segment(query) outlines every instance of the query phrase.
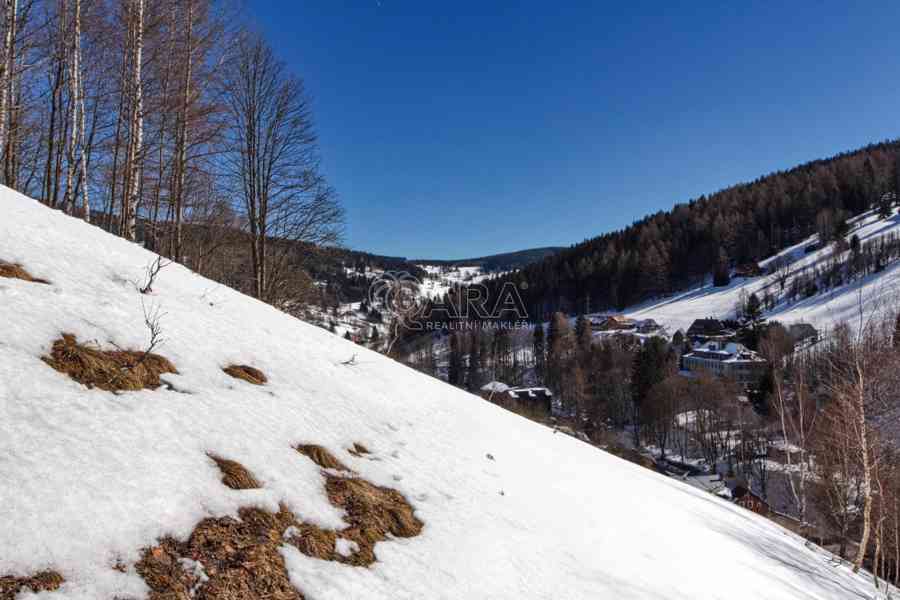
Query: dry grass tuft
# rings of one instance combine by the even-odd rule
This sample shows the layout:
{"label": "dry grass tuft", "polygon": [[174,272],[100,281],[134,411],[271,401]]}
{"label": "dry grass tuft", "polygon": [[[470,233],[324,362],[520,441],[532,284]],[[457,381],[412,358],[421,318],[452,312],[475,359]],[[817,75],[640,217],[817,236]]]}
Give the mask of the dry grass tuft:
{"label": "dry grass tuft", "polygon": [[209,458],[213,460],[222,474],[222,483],[232,489],[238,490],[255,489],[262,487],[252,474],[242,465],[238,462],[220,457],[212,454],[208,454]]}
{"label": "dry grass tuft", "polygon": [[[415,515],[413,509],[404,496],[395,490],[377,486],[359,477],[347,477],[324,472],[326,480],[326,492],[330,502],[346,512],[347,527],[337,532],[321,530],[306,523],[300,527],[301,535],[287,541],[302,552],[313,557],[361,566],[372,564],[375,560],[374,548],[376,543],[387,539],[389,535],[397,537],[415,537],[421,532],[423,524]],[[322,468],[350,472],[347,468],[326,449],[317,445],[298,445],[297,450],[307,456]],[[347,558],[335,552],[334,542],[337,536],[356,542],[359,549]],[[354,444],[354,451],[368,451],[359,444]]]}
{"label": "dry grass tuft", "polygon": [[20,279],[29,282],[44,284],[49,284],[49,281],[43,279],[32,277],[21,265],[10,263],[0,260],[0,277]]}
{"label": "dry grass tuft", "polygon": [[[375,562],[374,545],[391,537],[413,537],[421,532],[423,525],[403,495],[395,490],[377,486],[357,477],[344,477],[325,471],[324,475],[329,502],[345,510],[347,527],[339,531],[323,529],[315,525],[298,521],[294,514],[282,504],[276,514],[259,508],[244,508],[238,511],[239,518],[226,517],[205,519],[199,523],[186,541],[182,542],[167,538],[154,547],[145,550],[136,568],[151,590],[150,600],[303,600],[303,595],[291,585],[280,550],[282,544],[290,544],[308,556],[355,566],[366,566]],[[305,445],[296,448],[325,469],[344,469],[343,465],[321,446]],[[335,550],[338,537],[355,542],[359,549],[345,557]],[[246,476],[252,478],[238,463],[210,455],[225,475],[235,465]],[[202,574],[184,564],[184,559],[196,560],[202,568]]]}
{"label": "dry grass tuft", "polygon": [[163,373],[178,373],[173,364],[164,357],[156,354],[137,351],[103,351],[90,346],[78,343],[75,336],[71,334],[62,334],[61,338],[54,341],[50,355],[42,357],[43,361],[58,371],[67,375],[76,381],[90,388],[96,387],[108,391],[118,391],[148,389],[154,389],[162,385],[159,376]]}
{"label": "dry grass tuft", "polygon": [[319,466],[324,469],[332,469],[344,471],[349,471],[349,469],[329,451],[323,447],[315,444],[297,445],[296,450],[309,458]]}
{"label": "dry grass tuft", "polygon": [[[146,550],[135,568],[151,589],[150,600],[186,600],[193,598],[200,600],[303,600],[303,596],[291,585],[279,548],[283,542],[282,533],[295,522],[294,516],[283,506],[277,514],[254,508],[246,508],[239,511],[239,520],[229,517],[205,519],[198,524],[186,542],[165,539],[157,546]],[[187,572],[180,561],[184,557],[200,563],[208,579],[204,581],[194,572]]]}
{"label": "dry grass tuft", "polygon": [[344,509],[348,515],[344,519],[349,523],[349,527],[339,532],[340,536],[356,542],[360,550],[343,561],[365,566],[375,562],[374,547],[377,542],[387,539],[389,535],[402,538],[415,537],[422,531],[423,524],[415,515],[412,507],[402,494],[393,489],[378,486],[359,478],[348,478],[326,475],[326,492],[331,503]]}
{"label": "dry grass tuft", "polygon": [[370,454],[370,451],[363,445],[357,442],[354,442],[353,447],[347,451],[358,458],[363,455]]}
{"label": "dry grass tuft", "polygon": [[241,379],[255,385],[264,385],[268,380],[264,373],[258,369],[247,365],[230,365],[222,370],[233,378]]}
{"label": "dry grass tuft", "polygon": [[9,576],[0,577],[0,600],[12,600],[21,592],[26,591],[26,588],[32,592],[36,593],[44,591],[53,591],[58,589],[64,581],[64,578],[58,573],[54,571],[45,571],[29,577],[23,578],[17,578]]}

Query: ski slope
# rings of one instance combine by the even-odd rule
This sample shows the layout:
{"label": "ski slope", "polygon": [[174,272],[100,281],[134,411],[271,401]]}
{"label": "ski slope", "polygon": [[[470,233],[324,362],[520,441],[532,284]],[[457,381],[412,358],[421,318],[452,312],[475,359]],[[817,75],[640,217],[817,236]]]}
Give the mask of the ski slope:
{"label": "ski slope", "polygon": [[[417,537],[379,541],[374,565],[360,568],[313,558],[286,544],[280,548],[293,585],[310,600],[379,599],[656,599],[839,600],[876,597],[869,577],[833,563],[825,552],[806,547],[801,539],[755,514],[529,421],[172,264],[161,272],[150,296],[135,290],[154,254],[4,188],[0,190],[0,260],[19,263],[51,285],[0,278],[0,576],[24,577],[45,569],[58,570],[66,582],[43,598],[143,598],[149,590],[133,565],[162,535],[184,539],[202,518],[236,514],[239,507],[255,506],[275,511],[282,502],[302,520],[325,527],[342,528],[344,514],[327,500],[322,471],[292,448],[301,443],[323,444],[366,480],[402,492],[425,527]],[[178,367],[159,389],[115,394],[82,386],[40,361],[62,331],[107,347],[143,348],[147,341],[141,299],[160,309],[164,343],[157,350]],[[207,452],[241,462],[258,478],[262,489],[235,490],[225,487]],[[222,373],[228,363],[254,364],[268,375],[268,384],[256,387]],[[358,457],[345,451],[356,441],[367,446],[372,454]]]}
{"label": "ski slope", "polygon": [[[866,316],[896,302],[900,296],[900,263],[896,262],[891,264],[882,272],[812,297],[787,304],[783,303],[764,313],[766,317],[787,324],[803,322],[811,324],[821,331],[829,330],[842,321],[856,328],[859,322],[860,306]],[[673,333],[679,329],[685,332],[695,319],[711,317],[716,318],[733,318],[742,293],[757,293],[761,298],[766,285],[777,285],[768,275],[754,278],[734,278],[728,286],[718,288],[709,283],[665,298],[649,301],[627,309],[623,314],[636,319],[654,319]],[[827,262],[834,248],[830,246],[805,254],[804,248],[818,239],[815,235],[760,263],[764,269],[780,258],[790,261],[792,271]],[[871,213],[866,213],[851,222],[851,230],[848,236],[857,235],[863,244],[900,228],[900,214],[883,220]]]}

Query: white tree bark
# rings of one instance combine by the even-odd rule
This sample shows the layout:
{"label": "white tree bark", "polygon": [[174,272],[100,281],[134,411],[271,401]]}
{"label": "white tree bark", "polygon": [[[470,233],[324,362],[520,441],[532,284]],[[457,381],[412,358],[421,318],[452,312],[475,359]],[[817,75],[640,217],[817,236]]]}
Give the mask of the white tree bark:
{"label": "white tree bark", "polygon": [[14,50],[16,33],[18,4],[17,0],[5,0],[4,6],[5,28],[3,40],[2,73],[0,77],[0,155],[2,155],[7,142],[7,127],[10,83],[12,79],[15,62]]}
{"label": "white tree bark", "polygon": [[136,217],[139,206],[140,194],[140,181],[141,171],[139,163],[143,152],[143,105],[142,68],[144,0],[133,0],[136,8],[135,42],[132,77],[133,93],[132,132],[133,142],[130,149],[129,163],[130,171],[130,187],[127,191],[126,212],[123,216],[125,220],[124,237],[134,241],[136,233]]}
{"label": "white tree bark", "polygon": [[188,136],[188,124],[191,90],[193,39],[193,0],[187,0],[187,23],[186,58],[184,88],[179,125],[176,172],[174,207],[174,219],[175,223],[174,232],[173,254],[176,261],[182,261],[182,225],[186,168],[186,151]]}

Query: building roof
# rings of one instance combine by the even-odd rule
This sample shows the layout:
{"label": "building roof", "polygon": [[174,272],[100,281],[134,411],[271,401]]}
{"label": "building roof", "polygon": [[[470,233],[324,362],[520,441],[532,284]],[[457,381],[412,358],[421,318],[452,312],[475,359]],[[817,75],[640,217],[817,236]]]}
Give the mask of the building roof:
{"label": "building roof", "polygon": [[714,334],[722,332],[726,329],[725,323],[719,319],[709,318],[697,319],[692,323],[687,332],[689,335],[700,334]]}
{"label": "building roof", "polygon": [[507,390],[510,395],[515,398],[536,398],[540,396],[552,396],[552,392],[546,387],[532,387],[528,388],[514,388]]}
{"label": "building roof", "polygon": [[704,344],[684,356],[711,359],[723,362],[764,362],[766,361],[755,352],[738,343],[732,342],[724,343],[711,341]]}
{"label": "building roof", "polygon": [[481,391],[497,393],[502,393],[508,391],[511,387],[499,381],[493,381],[488,383],[481,387]]}

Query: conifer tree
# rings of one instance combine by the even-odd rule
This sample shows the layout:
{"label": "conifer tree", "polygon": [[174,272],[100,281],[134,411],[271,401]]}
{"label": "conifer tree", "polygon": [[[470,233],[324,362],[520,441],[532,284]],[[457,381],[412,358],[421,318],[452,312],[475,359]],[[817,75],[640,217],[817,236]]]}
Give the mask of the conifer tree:
{"label": "conifer tree", "polygon": [[461,341],[458,333],[454,331],[450,336],[449,345],[448,381],[451,385],[460,386],[463,382],[463,372],[464,368]]}
{"label": "conifer tree", "polygon": [[481,347],[480,339],[481,335],[480,329],[475,329],[469,337],[469,356],[466,374],[466,387],[469,391],[474,393],[478,391],[482,384],[482,370]]}
{"label": "conifer tree", "polygon": [[718,258],[715,264],[713,275],[713,284],[717,287],[722,287],[727,286],[730,282],[730,277],[728,257],[723,248],[719,248]]}
{"label": "conifer tree", "polygon": [[579,315],[576,320],[575,334],[575,338],[578,356],[578,361],[582,366],[586,366],[590,354],[592,339],[592,332],[590,323],[584,315]]}
{"label": "conifer tree", "polygon": [[634,357],[631,387],[632,403],[632,418],[634,429],[635,443],[639,444],[640,428],[642,424],[641,408],[652,387],[666,378],[674,370],[671,361],[667,342],[661,337],[652,337],[646,340]]}
{"label": "conifer tree", "polygon": [[534,328],[533,333],[532,352],[535,375],[538,382],[544,384],[546,362],[544,329],[543,324],[537,324]]}

